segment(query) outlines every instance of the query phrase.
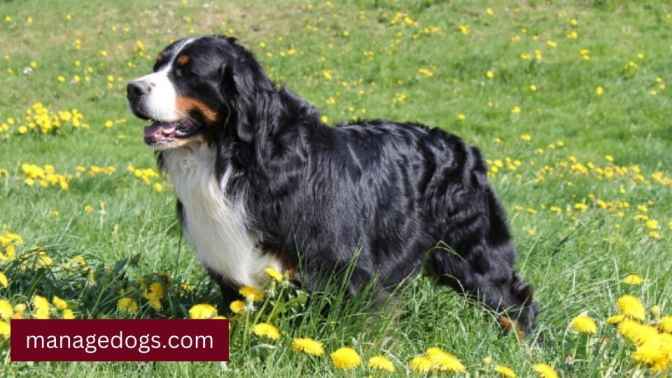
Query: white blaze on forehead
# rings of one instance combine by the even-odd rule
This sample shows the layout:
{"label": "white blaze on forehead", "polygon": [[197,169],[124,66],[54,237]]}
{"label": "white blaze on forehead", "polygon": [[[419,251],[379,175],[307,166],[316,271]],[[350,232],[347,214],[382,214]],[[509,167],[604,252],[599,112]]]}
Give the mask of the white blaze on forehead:
{"label": "white blaze on forehead", "polygon": [[182,116],[177,110],[176,104],[177,94],[175,87],[173,83],[168,76],[168,74],[176,58],[185,47],[194,41],[193,37],[182,42],[174,48],[174,52],[169,62],[165,64],[156,72],[141,77],[134,80],[134,82],[143,82],[149,86],[150,91],[145,97],[143,104],[144,109],[150,118],[157,121],[168,122],[178,121]]}

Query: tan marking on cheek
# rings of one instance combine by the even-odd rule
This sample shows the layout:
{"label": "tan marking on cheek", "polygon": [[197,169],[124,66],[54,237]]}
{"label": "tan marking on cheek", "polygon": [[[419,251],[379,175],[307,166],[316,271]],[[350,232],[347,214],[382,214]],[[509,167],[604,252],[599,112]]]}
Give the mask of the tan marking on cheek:
{"label": "tan marking on cheek", "polygon": [[212,109],[208,106],[202,102],[196,99],[189,97],[183,97],[179,96],[176,101],[176,107],[178,111],[182,114],[187,114],[191,111],[195,109],[199,111],[204,116],[207,121],[212,123],[216,121],[218,116],[217,112]]}
{"label": "tan marking on cheek", "polygon": [[177,64],[180,65],[185,65],[190,62],[190,57],[187,55],[180,55],[177,59]]}

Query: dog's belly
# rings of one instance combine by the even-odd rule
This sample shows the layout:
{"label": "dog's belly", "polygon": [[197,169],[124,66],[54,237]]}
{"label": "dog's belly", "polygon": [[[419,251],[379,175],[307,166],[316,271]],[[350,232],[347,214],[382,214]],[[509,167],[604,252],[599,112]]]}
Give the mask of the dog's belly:
{"label": "dog's belly", "polygon": [[205,144],[163,152],[163,157],[166,170],[184,210],[184,227],[188,238],[195,248],[199,259],[207,268],[217,273],[227,282],[239,286],[243,285],[261,287],[267,280],[264,268],[271,267],[280,271],[282,267],[280,262],[274,255],[262,253],[256,246],[256,240],[246,227],[246,213],[242,203],[242,198],[227,198],[223,192],[230,174],[226,173],[219,183],[214,173],[215,152]]}

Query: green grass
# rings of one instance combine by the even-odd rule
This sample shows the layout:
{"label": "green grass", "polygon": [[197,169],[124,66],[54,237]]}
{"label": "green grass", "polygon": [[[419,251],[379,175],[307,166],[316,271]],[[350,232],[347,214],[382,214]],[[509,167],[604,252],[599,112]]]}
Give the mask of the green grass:
{"label": "green grass", "polygon": [[[493,315],[423,278],[412,280],[386,310],[373,313],[362,304],[340,305],[325,317],[319,316],[319,300],[304,308],[284,298],[267,300],[261,309],[232,321],[231,360],[226,371],[217,363],[9,363],[7,342],[0,343],[5,358],[0,368],[6,376],[105,376],[128,375],[185,376],[282,376],[377,375],[364,367],[343,375],[325,358],[312,358],[290,351],[291,337],[309,336],[322,341],[328,353],[344,345],[353,346],[364,358],[383,353],[393,360],[400,375],[408,374],[408,360],[431,346],[439,346],[459,356],[471,376],[494,376],[493,367],[482,363],[484,356],[511,367],[521,376],[533,376],[532,364],[543,361],[553,365],[566,377],[638,376],[651,374],[631,359],[632,346],[603,321],[616,311],[615,300],[626,292],[640,297],[647,307],[657,304],[669,315],[672,305],[672,192],[672,143],[669,51],[672,7],[657,1],[560,1],[556,2],[412,1],[184,1],[25,0],[0,3],[0,118],[9,128],[0,136],[0,214],[0,233],[12,230],[26,241],[17,250],[17,260],[0,264],[11,285],[0,293],[13,304],[28,303],[33,294],[66,299],[79,318],[130,317],[116,311],[116,300],[128,294],[142,306],[136,318],[184,318],[193,303],[220,303],[219,293],[180,237],[174,214],[174,196],[163,179],[164,190],[160,194],[127,171],[128,163],[140,168],[154,168],[153,154],[142,144],[142,122],[128,114],[125,98],[125,81],[148,72],[157,53],[169,42],[181,36],[218,33],[235,35],[257,55],[271,76],[318,106],[331,123],[360,117],[412,120],[443,128],[480,147],[492,166],[504,165],[490,177],[508,213],[519,254],[518,268],[533,285],[542,308],[539,323],[546,340],[541,345],[519,344],[513,335],[502,335]],[[90,128],[63,127],[53,134],[19,133],[25,110],[37,101],[53,112],[78,108]],[[22,163],[52,164],[58,173],[70,176],[69,190],[25,185]],[[598,320],[598,334],[588,339],[567,329],[571,318],[585,311]],[[280,341],[265,342],[249,334],[251,324],[270,320],[284,332]],[[144,283],[163,282],[168,289],[159,312],[152,310],[143,297]],[[77,176],[76,166],[116,166],[112,175]],[[64,266],[75,255],[83,255],[94,274]],[[641,286],[627,286],[621,279],[632,272],[646,278]],[[50,267],[38,267],[35,251],[44,250],[53,261]],[[392,23],[398,11],[409,15],[408,23]],[[588,49],[589,61],[581,58],[580,49]],[[469,26],[468,35],[457,31],[460,25]],[[140,55],[136,41],[142,41],[144,52]],[[338,294],[322,298],[338,301]]]}

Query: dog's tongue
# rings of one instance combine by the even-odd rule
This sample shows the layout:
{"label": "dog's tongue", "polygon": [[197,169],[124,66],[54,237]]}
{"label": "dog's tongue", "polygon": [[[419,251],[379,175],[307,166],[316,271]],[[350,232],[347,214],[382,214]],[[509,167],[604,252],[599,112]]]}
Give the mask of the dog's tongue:
{"label": "dog's tongue", "polygon": [[174,134],[176,127],[176,123],[159,122],[155,122],[150,125],[144,128],[144,137],[147,138],[166,136],[166,137],[171,136]]}

